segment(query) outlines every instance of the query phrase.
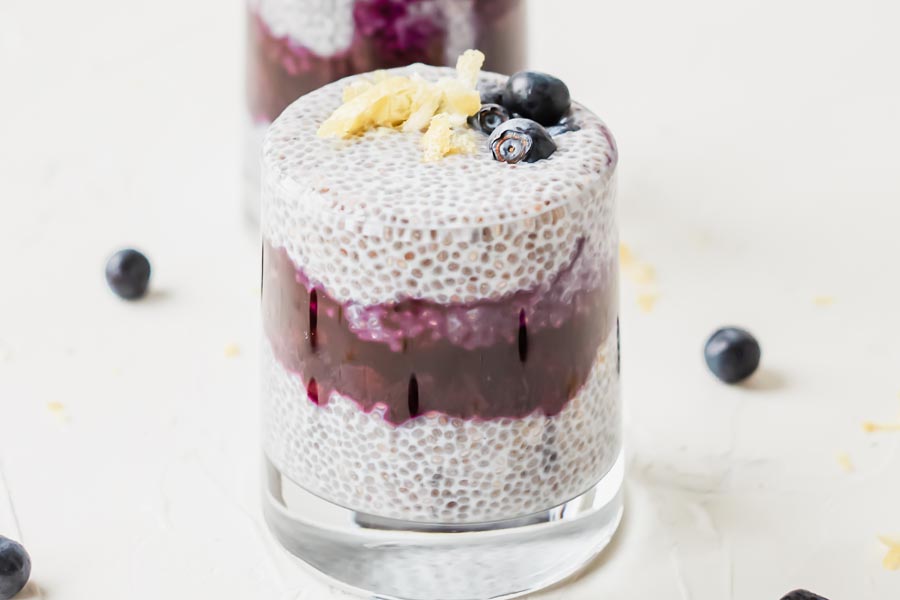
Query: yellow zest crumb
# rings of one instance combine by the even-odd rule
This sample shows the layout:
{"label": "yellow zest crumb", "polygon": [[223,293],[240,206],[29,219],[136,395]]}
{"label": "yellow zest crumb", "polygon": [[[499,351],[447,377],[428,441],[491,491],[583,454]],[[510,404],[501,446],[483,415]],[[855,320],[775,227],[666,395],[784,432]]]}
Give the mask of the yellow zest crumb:
{"label": "yellow zest crumb", "polygon": [[236,344],[230,344],[225,347],[224,352],[225,357],[232,358],[236,357],[240,355],[240,347]]}
{"label": "yellow zest crumb", "polygon": [[846,472],[853,472],[855,469],[851,459],[849,455],[845,451],[837,454],[836,458],[838,463],[842,469]]}
{"label": "yellow zest crumb", "polygon": [[485,58],[478,50],[468,50],[458,58],[456,76],[431,82],[415,75],[408,77],[391,75],[383,71],[374,73],[367,79],[357,80],[343,90],[343,102],[319,128],[317,133],[319,137],[349,138],[367,131],[384,128],[406,132],[428,131],[423,141],[425,160],[436,160],[448,154],[464,152],[474,147],[474,141],[468,136],[463,136],[452,130],[465,125],[467,117],[476,113],[482,104],[476,83]]}
{"label": "yellow zest crumb", "polygon": [[[464,85],[473,89],[477,85],[479,74],[486,58],[483,53],[477,50],[468,49],[458,57],[456,67],[458,80]],[[480,94],[479,96],[479,109],[480,107]]]}
{"label": "yellow zest crumb", "polygon": [[821,307],[825,307],[832,306],[835,301],[834,297],[830,296],[818,296],[813,299],[813,303],[817,306]]}
{"label": "yellow zest crumb", "polygon": [[657,287],[655,267],[638,259],[630,247],[626,243],[621,243],[619,249],[620,264],[624,276],[638,288],[637,304],[644,313],[651,313],[659,297],[659,293]]}
{"label": "yellow zest crumb", "polygon": [[445,156],[452,154],[473,152],[475,145],[473,139],[465,132],[454,132],[449,116],[445,114],[438,114],[431,118],[430,124],[421,141],[423,148],[423,161],[428,162],[438,161]]}
{"label": "yellow zest crumb", "polygon": [[868,433],[881,432],[900,432],[900,423],[882,424],[869,421],[863,422],[863,430]]}
{"label": "yellow zest crumb", "polygon": [[350,84],[343,90],[342,99],[345,104],[372,88],[374,84],[370,81],[361,79]]}
{"label": "yellow zest crumb", "polygon": [[646,313],[650,313],[653,309],[655,305],[658,300],[658,294],[652,293],[642,293],[637,298],[637,303],[639,307],[642,311]]}
{"label": "yellow zest crumb", "polygon": [[638,260],[631,249],[627,244],[622,243],[620,246],[620,264],[624,274],[629,280],[638,285],[651,285],[656,283],[656,273],[653,266],[645,262]]}
{"label": "yellow zest crumb", "polygon": [[629,245],[623,242],[624,243],[620,243],[619,251],[620,257],[620,262],[623,268],[627,268],[634,264],[635,260],[633,253]]}
{"label": "yellow zest crumb", "polygon": [[401,131],[408,132],[423,131],[433,120],[441,107],[442,99],[441,95],[428,88],[423,87],[416,91],[411,103],[411,112],[404,124]]}
{"label": "yellow zest crumb", "polygon": [[66,413],[66,409],[63,403],[55,401],[47,402],[47,407],[48,411],[52,414],[62,423],[67,423],[70,421],[69,417]]}
{"label": "yellow zest crumb", "polygon": [[879,536],[878,538],[888,549],[882,563],[883,567],[888,570],[895,571],[900,570],[900,541],[886,536]]}

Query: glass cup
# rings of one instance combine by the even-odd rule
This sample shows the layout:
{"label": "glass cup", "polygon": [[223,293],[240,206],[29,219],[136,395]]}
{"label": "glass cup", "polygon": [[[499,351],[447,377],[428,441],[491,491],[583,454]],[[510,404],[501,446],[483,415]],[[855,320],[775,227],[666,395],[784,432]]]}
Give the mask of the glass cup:
{"label": "glass cup", "polygon": [[244,207],[248,218],[255,223],[259,220],[259,156],[262,139],[267,127],[289,104],[302,95],[323,85],[350,75],[419,62],[434,65],[453,65],[461,52],[469,48],[479,48],[489,57],[486,69],[509,74],[524,68],[526,41],[526,0],[305,0],[248,0],[246,80],[247,117],[245,126]]}
{"label": "glass cup", "polygon": [[[288,550],[344,586],[382,598],[462,600],[513,596],[547,586],[576,571],[606,546],[621,518],[624,469],[619,389],[618,252],[615,191],[616,145],[603,122],[577,104],[570,118],[575,130],[559,135],[557,152],[548,160],[511,165],[495,162],[486,149],[423,163],[418,135],[375,131],[345,142],[317,138],[317,126],[340,104],[344,81],[313,91],[290,106],[268,131],[262,159],[263,318],[262,435],[266,460],[265,514],[272,531]],[[419,65],[398,71],[435,79],[448,71]],[[497,85],[503,77],[485,72],[483,83]]]}

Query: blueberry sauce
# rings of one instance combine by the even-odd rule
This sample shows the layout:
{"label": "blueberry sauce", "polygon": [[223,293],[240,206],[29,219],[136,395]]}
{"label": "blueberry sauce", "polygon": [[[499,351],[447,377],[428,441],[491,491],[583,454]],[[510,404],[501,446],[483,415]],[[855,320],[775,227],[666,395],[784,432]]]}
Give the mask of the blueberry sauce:
{"label": "blueberry sauce", "polygon": [[[406,299],[365,309],[370,318],[380,314],[377,334],[351,324],[346,315],[358,307],[340,304],[322,288],[311,284],[283,250],[264,246],[263,323],[277,360],[304,380],[310,400],[323,405],[333,390],[353,399],[367,412],[381,406],[386,420],[395,424],[432,412],[468,419],[520,418],[538,412],[554,416],[578,393],[590,373],[600,346],[607,336],[615,333],[618,304],[614,262],[608,265],[584,265],[583,242],[577,243],[570,262],[543,288],[516,292],[498,300],[443,304],[419,299]],[[477,335],[447,336],[447,324],[466,321]],[[598,271],[603,274],[572,290],[572,272]],[[401,321],[389,319],[403,314]]]}
{"label": "blueberry sauce", "polygon": [[318,310],[317,291],[314,287],[309,294],[309,339],[311,348],[315,351],[316,347],[317,326],[318,318]]}
{"label": "blueberry sauce", "polygon": [[419,397],[418,384],[415,374],[410,377],[408,388],[408,411],[410,418],[413,418],[419,414]]}
{"label": "blueberry sauce", "polygon": [[307,394],[311,402],[318,405],[319,403],[318,386],[315,378],[311,378],[307,386]]}
{"label": "blueberry sauce", "polygon": [[528,344],[526,314],[524,309],[521,309],[519,315],[518,349],[520,361],[523,363],[527,360]]}

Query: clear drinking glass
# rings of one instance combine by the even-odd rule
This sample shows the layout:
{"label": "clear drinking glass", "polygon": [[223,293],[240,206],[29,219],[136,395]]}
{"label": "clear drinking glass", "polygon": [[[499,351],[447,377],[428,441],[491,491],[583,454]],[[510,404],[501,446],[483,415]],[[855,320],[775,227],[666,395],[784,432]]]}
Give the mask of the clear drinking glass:
{"label": "clear drinking glass", "polygon": [[[544,587],[578,570],[606,545],[621,519],[623,475],[618,330],[618,247],[614,197],[617,151],[611,134],[598,118],[576,103],[570,118],[575,130],[559,135],[557,152],[547,160],[512,165],[496,162],[486,149],[423,163],[418,135],[374,131],[348,141],[323,140],[315,135],[319,124],[340,104],[342,91],[352,78],[310,93],[290,106],[269,130],[263,147],[262,180],[263,441],[266,459],[265,515],[272,530],[287,549],[340,584],[381,598],[461,600],[510,597]],[[449,70],[418,66],[396,71],[435,79]],[[484,84],[500,84],[502,76],[484,73]]]}
{"label": "clear drinking glass", "polygon": [[526,0],[248,0],[246,80],[247,117],[245,126],[244,201],[246,214],[255,223],[259,217],[259,156],[262,139],[267,127],[289,104],[302,95],[321,86],[349,75],[420,62],[433,65],[453,65],[458,55],[467,48],[478,48],[488,56],[487,70],[510,74],[524,68],[526,38]]}

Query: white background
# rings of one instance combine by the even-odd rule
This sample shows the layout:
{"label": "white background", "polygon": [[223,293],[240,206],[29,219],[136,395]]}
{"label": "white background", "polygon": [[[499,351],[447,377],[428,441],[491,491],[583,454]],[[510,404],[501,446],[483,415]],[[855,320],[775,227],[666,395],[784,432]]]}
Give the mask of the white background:
{"label": "white background", "polygon": [[[533,0],[532,65],[565,78],[577,97],[606,119],[619,140],[622,236],[639,260],[655,268],[655,284],[626,277],[623,293],[623,348],[630,472],[627,519],[612,550],[578,580],[538,596],[543,599],[777,600],[788,589],[805,586],[836,600],[888,600],[900,597],[900,573],[884,570],[877,534],[900,536],[900,433],[864,433],[862,421],[898,422],[900,386],[900,109],[900,4],[891,1]],[[332,599],[270,540],[258,512],[256,416],[257,241],[241,219],[239,200],[243,16],[239,0],[0,0],[0,532],[23,539],[35,562],[30,596],[51,599]],[[707,374],[700,354],[706,334],[726,322],[749,326],[763,342],[764,369],[749,386],[726,388]],[[125,304],[107,292],[102,275],[106,255],[126,243],[144,248],[154,261],[154,293],[139,304]],[[856,468],[847,473],[836,458],[842,452]]]}

